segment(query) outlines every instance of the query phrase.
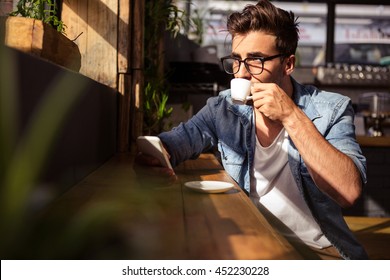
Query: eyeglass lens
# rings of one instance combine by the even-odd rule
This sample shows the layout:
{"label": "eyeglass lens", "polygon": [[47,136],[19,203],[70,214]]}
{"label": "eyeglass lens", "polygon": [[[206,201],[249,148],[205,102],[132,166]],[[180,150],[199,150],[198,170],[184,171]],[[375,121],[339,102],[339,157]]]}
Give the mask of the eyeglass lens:
{"label": "eyeglass lens", "polygon": [[263,64],[261,60],[257,58],[251,59],[247,59],[243,61],[238,60],[240,59],[232,58],[224,58],[223,61],[223,66],[225,71],[230,74],[236,74],[239,70],[242,62],[244,63],[246,68],[250,73],[255,75],[260,74],[263,70]]}

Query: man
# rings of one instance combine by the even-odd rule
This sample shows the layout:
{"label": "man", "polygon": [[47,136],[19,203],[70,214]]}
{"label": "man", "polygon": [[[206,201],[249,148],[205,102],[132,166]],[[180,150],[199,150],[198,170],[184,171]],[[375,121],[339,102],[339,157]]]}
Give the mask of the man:
{"label": "man", "polygon": [[[251,80],[252,104],[238,105],[232,102],[229,90],[221,92],[218,97],[210,98],[204,108],[187,122],[159,135],[169,154],[173,167],[188,159],[198,157],[200,153],[212,147],[218,147],[224,168],[248,195],[258,207],[290,241],[304,243],[316,251],[326,251],[348,259],[367,259],[367,254],[351,233],[343,219],[341,208],[351,206],[361,194],[362,185],[366,180],[366,171],[365,160],[355,139],[353,121],[354,113],[349,99],[338,94],[321,91],[311,86],[304,86],[298,83],[290,76],[294,70],[295,56],[298,40],[298,25],[293,13],[276,8],[267,0],[261,0],[255,5],[249,5],[241,12],[233,13],[228,19],[227,28],[232,37],[232,54],[221,59],[225,70],[236,77]],[[165,170],[168,175],[174,175],[173,171]]]}

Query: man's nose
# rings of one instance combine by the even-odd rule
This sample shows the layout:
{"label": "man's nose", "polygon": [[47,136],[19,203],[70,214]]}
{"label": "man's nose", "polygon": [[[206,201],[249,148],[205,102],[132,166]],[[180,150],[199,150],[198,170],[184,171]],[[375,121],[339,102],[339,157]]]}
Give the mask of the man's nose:
{"label": "man's nose", "polygon": [[246,68],[244,63],[241,63],[239,70],[235,75],[236,78],[240,78],[251,79],[251,74],[248,72],[247,68]]}

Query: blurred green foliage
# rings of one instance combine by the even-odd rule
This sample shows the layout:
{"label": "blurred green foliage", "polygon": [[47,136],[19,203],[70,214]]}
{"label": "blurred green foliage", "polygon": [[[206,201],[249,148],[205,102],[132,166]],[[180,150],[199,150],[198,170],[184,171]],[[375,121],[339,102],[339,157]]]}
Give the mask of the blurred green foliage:
{"label": "blurred green foliage", "polygon": [[59,18],[57,14],[58,13],[58,9],[56,1],[50,0],[19,0],[16,7],[16,10],[10,13],[11,16],[19,16],[41,20],[55,28],[58,32],[65,33],[65,25]]}
{"label": "blurred green foliage", "polygon": [[[36,195],[42,193],[41,175],[44,168],[49,164],[48,159],[58,135],[72,110],[88,89],[89,80],[85,78],[75,79],[75,74],[65,71],[51,82],[24,129],[21,132],[18,116],[22,113],[18,107],[19,98],[23,98],[18,91],[17,85],[26,81],[19,80],[14,56],[15,52],[0,43],[0,218],[0,259],[126,259],[140,254],[137,248],[139,240],[155,223],[155,213],[162,213],[161,205],[149,197],[148,190],[139,192],[132,181],[125,181],[125,187],[111,186],[104,185],[104,194],[89,201],[90,189],[78,188],[78,197],[73,197],[71,189],[64,194],[56,193],[47,202],[35,201]],[[100,179],[93,191],[97,193],[101,190],[102,184]],[[137,225],[137,232],[133,232],[133,225]],[[131,224],[126,219],[139,221]],[[124,171],[113,169],[113,173]],[[126,174],[133,172],[126,169]]]}
{"label": "blurred green foliage", "polygon": [[87,83],[82,80],[75,82],[70,74],[59,77],[50,85],[23,132],[19,132],[19,123],[18,92],[17,85],[20,81],[16,79],[16,69],[12,52],[1,43],[0,48],[0,171],[0,255],[2,259],[22,257],[29,249],[29,244],[38,244],[44,240],[29,240],[34,234],[36,217],[29,207],[36,188],[39,184],[39,177],[58,133],[68,113],[81,96]]}

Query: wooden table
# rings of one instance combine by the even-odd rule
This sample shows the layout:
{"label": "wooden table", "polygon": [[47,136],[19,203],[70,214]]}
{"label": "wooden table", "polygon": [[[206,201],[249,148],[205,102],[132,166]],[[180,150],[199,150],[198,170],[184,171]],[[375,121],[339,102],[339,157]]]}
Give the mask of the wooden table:
{"label": "wooden table", "polygon": [[[51,236],[46,232],[41,238],[48,238],[48,252],[56,251],[52,257],[100,259],[298,259],[302,258],[290,244],[272,228],[245,194],[232,180],[225,172],[213,155],[204,153],[199,159],[186,161],[175,169],[179,180],[171,184],[156,182],[149,183],[152,176],[137,177],[133,169],[133,156],[121,154],[114,157],[58,199],[44,215],[44,224],[62,233]],[[225,193],[217,194],[206,194],[193,191],[184,186],[185,182],[194,180],[216,180],[234,183],[235,188]],[[41,257],[51,258],[50,253]]]}
{"label": "wooden table", "polygon": [[390,217],[367,217],[351,216],[347,216],[345,219],[348,225],[358,240],[365,248],[368,254],[370,259],[375,260],[390,260]]}

